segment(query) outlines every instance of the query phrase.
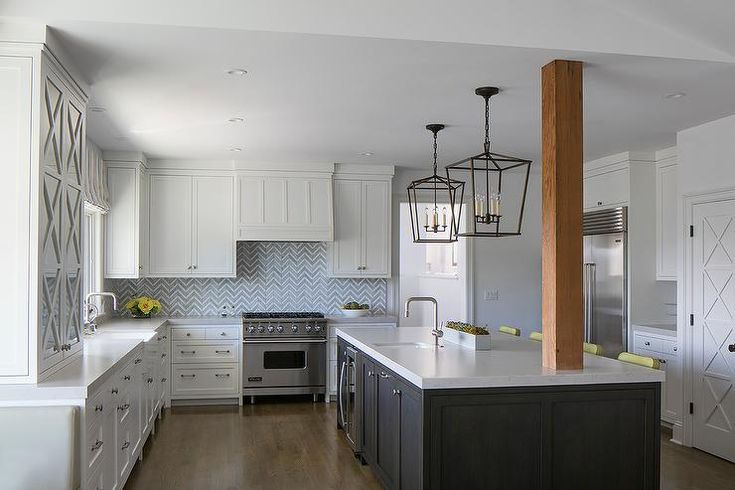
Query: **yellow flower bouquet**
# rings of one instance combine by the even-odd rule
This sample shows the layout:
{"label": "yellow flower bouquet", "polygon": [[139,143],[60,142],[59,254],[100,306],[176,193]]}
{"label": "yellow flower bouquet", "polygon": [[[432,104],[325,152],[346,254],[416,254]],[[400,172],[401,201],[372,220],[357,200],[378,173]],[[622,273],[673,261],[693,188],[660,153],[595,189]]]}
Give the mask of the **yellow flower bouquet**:
{"label": "yellow flower bouquet", "polygon": [[134,318],[150,318],[152,314],[158,313],[161,309],[161,305],[159,301],[145,296],[140,296],[140,297],[132,299],[125,304],[126,308]]}

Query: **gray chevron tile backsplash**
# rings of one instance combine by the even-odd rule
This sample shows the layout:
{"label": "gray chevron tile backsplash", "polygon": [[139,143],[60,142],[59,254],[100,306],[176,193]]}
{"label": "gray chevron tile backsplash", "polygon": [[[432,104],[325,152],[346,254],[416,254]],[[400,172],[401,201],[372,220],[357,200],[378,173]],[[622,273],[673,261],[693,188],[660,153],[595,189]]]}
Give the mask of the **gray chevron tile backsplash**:
{"label": "gray chevron tile backsplash", "polygon": [[383,279],[340,279],[327,277],[327,244],[320,242],[237,242],[237,278],[168,278],[106,279],[106,290],[115,292],[123,305],[131,298],[143,295],[154,297],[161,302],[164,316],[194,316],[219,314],[224,305],[238,313],[244,311],[318,311],[327,314],[338,313],[337,306],[351,300],[370,304],[373,314],[386,314],[387,281]]}

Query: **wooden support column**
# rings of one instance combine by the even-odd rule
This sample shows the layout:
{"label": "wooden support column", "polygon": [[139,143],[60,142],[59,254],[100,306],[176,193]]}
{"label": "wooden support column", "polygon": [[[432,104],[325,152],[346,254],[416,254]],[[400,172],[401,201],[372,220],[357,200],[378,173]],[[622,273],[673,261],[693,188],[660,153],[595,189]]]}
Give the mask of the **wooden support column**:
{"label": "wooden support column", "polygon": [[582,219],[583,207],[583,162],[582,63],[576,61],[554,60],[542,68],[542,220],[543,226],[542,253],[542,300],[543,366],[557,370],[581,369],[583,365],[583,287],[582,283],[583,251]]}

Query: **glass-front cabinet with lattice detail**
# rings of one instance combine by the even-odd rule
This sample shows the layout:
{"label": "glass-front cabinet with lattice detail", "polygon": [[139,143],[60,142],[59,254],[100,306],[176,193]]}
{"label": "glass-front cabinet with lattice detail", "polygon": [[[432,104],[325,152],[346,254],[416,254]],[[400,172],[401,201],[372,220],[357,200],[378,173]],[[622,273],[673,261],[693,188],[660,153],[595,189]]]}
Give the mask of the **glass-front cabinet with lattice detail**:
{"label": "glass-front cabinet with lattice detail", "polygon": [[76,97],[69,85],[44,57],[41,75],[40,140],[41,175],[40,184],[40,271],[39,359],[41,372],[80,350],[82,346],[81,290],[82,278],[82,249],[81,224],[83,205],[82,174],[85,134],[85,104]]}

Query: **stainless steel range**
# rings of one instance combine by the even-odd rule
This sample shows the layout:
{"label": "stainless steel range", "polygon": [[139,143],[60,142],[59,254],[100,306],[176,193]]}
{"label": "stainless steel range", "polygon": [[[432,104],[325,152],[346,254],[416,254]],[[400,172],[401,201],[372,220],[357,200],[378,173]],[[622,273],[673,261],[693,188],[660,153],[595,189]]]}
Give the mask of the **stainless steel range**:
{"label": "stainless steel range", "polygon": [[308,312],[244,312],[242,316],[243,326],[243,396],[249,396],[253,404],[257,395],[303,394],[312,394],[317,402],[319,394],[326,395],[327,321],[322,313]]}

